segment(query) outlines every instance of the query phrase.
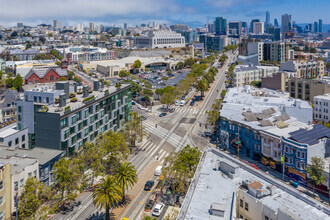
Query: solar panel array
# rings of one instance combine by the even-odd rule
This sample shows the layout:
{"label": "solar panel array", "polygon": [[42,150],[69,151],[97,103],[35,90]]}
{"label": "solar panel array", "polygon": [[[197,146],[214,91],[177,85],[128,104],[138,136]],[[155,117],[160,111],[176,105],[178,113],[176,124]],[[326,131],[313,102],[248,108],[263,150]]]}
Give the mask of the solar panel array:
{"label": "solar panel array", "polygon": [[325,137],[330,137],[330,129],[320,124],[317,124],[312,127],[314,128],[310,130],[300,129],[300,130],[289,133],[291,135],[291,139],[292,139],[298,142],[303,143],[310,145],[313,145],[318,143],[319,142],[318,140]]}

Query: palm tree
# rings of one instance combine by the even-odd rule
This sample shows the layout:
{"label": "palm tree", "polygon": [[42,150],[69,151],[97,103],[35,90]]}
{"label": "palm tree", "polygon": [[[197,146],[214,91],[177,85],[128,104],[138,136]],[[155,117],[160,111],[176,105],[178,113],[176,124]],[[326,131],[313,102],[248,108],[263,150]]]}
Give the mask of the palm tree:
{"label": "palm tree", "polygon": [[114,176],[117,178],[118,182],[122,189],[122,203],[125,203],[125,191],[129,188],[127,187],[131,187],[137,182],[138,178],[135,167],[129,162],[123,162],[114,172]]}
{"label": "palm tree", "polygon": [[196,89],[201,92],[201,98],[203,98],[205,90],[206,92],[207,90],[209,85],[208,84],[208,83],[204,77],[203,79],[202,79],[197,82]]}
{"label": "palm tree", "polygon": [[106,220],[110,220],[110,211],[111,207],[115,206],[120,199],[122,192],[120,185],[118,183],[117,179],[113,176],[108,175],[106,178],[102,179],[100,183],[96,185],[96,186],[93,192],[93,200],[94,204],[96,207],[101,209],[105,207],[106,211]]}

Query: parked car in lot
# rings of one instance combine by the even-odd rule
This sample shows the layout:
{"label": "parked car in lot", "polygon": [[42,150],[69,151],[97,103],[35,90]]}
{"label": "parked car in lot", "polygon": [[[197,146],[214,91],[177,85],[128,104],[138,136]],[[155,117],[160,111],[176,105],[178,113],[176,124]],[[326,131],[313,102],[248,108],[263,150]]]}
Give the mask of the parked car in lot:
{"label": "parked car in lot", "polygon": [[163,117],[167,115],[167,113],[162,113],[158,115],[160,116],[158,117]]}
{"label": "parked car in lot", "polygon": [[161,204],[157,204],[154,209],[152,215],[155,216],[159,217],[164,209],[164,205],[165,206],[162,202]]}
{"label": "parked car in lot", "polygon": [[151,190],[154,184],[154,181],[147,181],[145,185],[144,190],[148,191]]}

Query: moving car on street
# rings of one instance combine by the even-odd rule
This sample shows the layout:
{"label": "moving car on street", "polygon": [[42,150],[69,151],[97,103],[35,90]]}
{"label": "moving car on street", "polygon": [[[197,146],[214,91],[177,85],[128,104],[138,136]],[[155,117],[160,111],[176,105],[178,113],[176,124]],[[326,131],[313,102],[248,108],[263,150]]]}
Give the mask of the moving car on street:
{"label": "moving car on street", "polygon": [[154,181],[147,181],[145,185],[144,190],[148,191],[151,190],[154,184]]}
{"label": "moving car on street", "polygon": [[167,115],[167,113],[162,113],[158,115],[160,116],[158,117],[163,117]]}

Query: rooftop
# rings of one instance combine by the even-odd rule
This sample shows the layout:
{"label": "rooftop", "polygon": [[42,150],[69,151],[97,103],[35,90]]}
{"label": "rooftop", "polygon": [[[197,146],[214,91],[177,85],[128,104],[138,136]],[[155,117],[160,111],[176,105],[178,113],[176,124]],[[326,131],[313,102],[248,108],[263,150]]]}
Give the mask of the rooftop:
{"label": "rooftop", "polygon": [[7,158],[5,157],[0,157],[0,163],[7,164],[11,164],[11,174],[13,175],[17,174],[21,172],[28,166],[30,166],[38,162],[37,159],[26,158],[14,156],[12,156]]}
{"label": "rooftop", "polygon": [[51,160],[56,157],[62,154],[64,152],[63,151],[45,148],[41,148],[37,147],[32,149],[20,149],[22,148],[12,149],[11,148],[4,146],[0,146],[0,157],[4,158],[7,156],[12,156],[25,157],[38,159],[39,163],[39,165],[43,165]]}
{"label": "rooftop", "polygon": [[[180,214],[178,219],[234,219],[236,214],[236,208],[234,200],[237,199],[235,195],[238,190],[242,190],[242,184],[246,183],[258,191],[262,186],[264,189],[263,196],[256,198],[266,206],[273,210],[274,210],[276,214],[279,209],[288,210],[289,213],[304,219],[312,220],[317,219],[327,219],[328,216],[322,211],[317,209],[300,199],[274,185],[270,182],[268,182],[269,177],[261,179],[248,170],[241,168],[240,164],[234,160],[229,162],[217,149],[207,149],[204,154],[201,160],[182,206]],[[226,162],[228,166],[236,165],[235,175],[234,177],[223,172],[219,166],[220,162]],[[223,217],[210,215],[210,208],[214,203],[220,204],[225,213]],[[305,195],[299,193],[299,196],[306,197]],[[272,188],[272,193],[267,189]],[[320,202],[320,209],[323,206]]]}
{"label": "rooftop", "polygon": [[314,96],[314,102],[315,100],[315,99],[330,100],[330,93],[322,95]]}

